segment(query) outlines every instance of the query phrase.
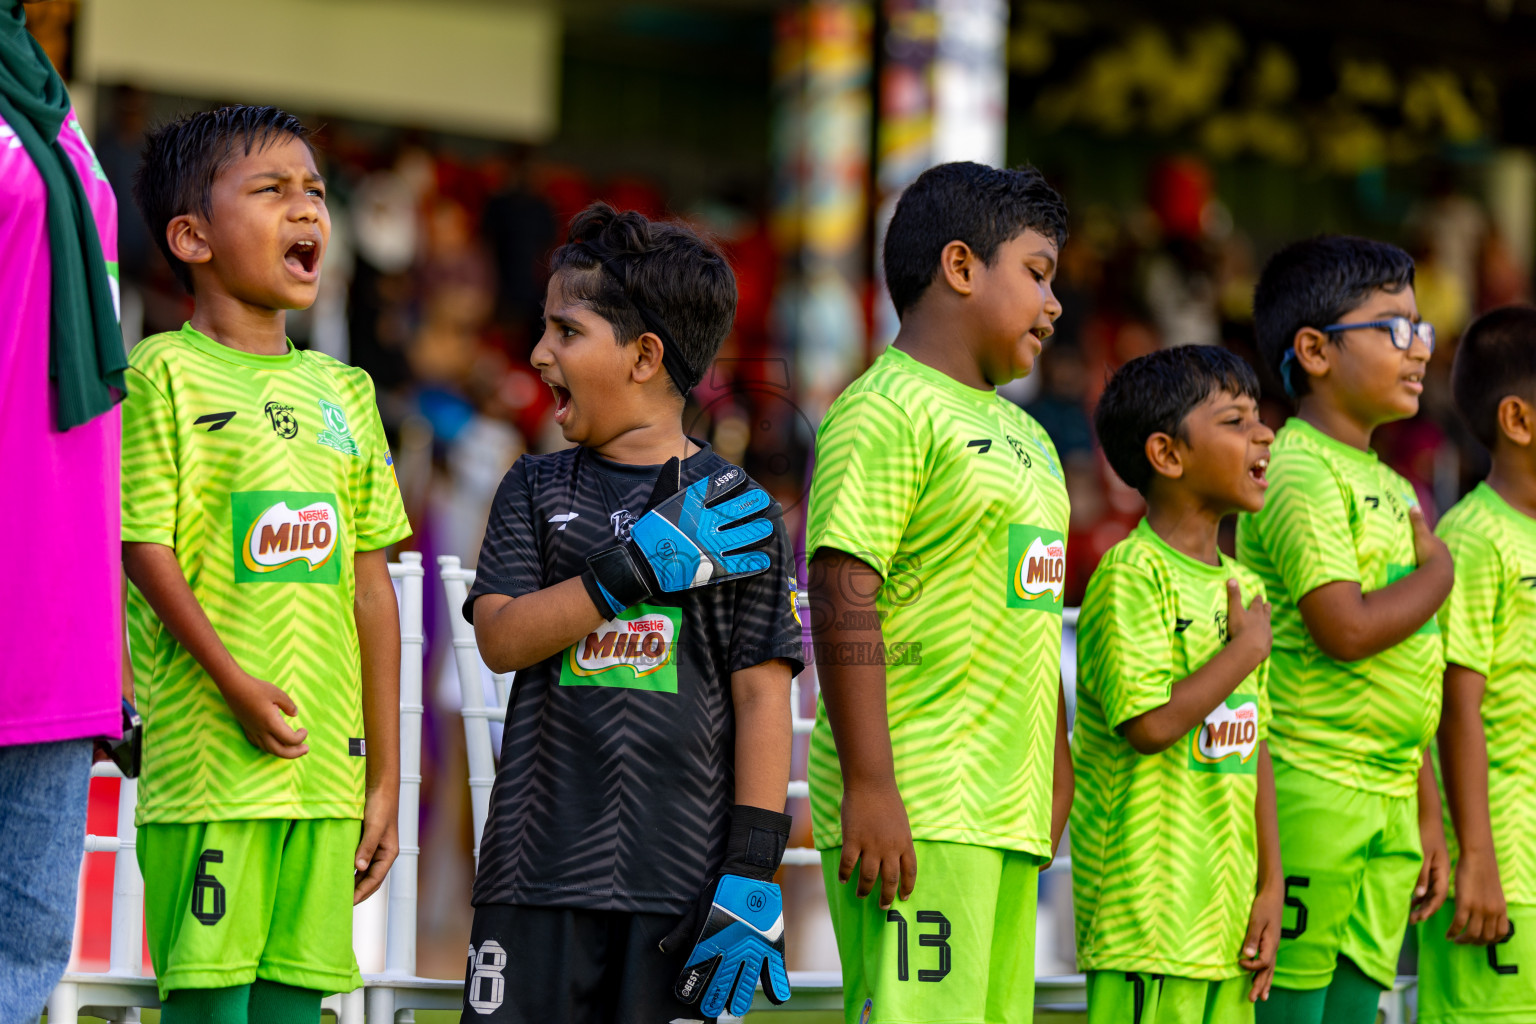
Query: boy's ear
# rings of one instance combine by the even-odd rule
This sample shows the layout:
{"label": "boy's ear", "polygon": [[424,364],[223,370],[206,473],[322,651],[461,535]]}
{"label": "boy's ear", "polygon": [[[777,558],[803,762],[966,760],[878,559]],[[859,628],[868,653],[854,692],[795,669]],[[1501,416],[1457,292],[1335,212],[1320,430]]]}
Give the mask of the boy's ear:
{"label": "boy's ear", "polygon": [[1173,437],[1165,433],[1158,432],[1150,435],[1144,444],[1144,452],[1155,474],[1171,479],[1178,479],[1182,477],[1184,468],[1180,451]]}
{"label": "boy's ear", "polygon": [[1497,422],[1500,433],[1509,441],[1520,447],[1529,447],[1536,438],[1536,408],[1529,402],[1517,396],[1509,395],[1501,399],[1497,408]]}
{"label": "boy's ear", "polygon": [[948,243],[941,252],[939,262],[939,272],[942,279],[953,291],[963,296],[968,296],[973,293],[976,268],[979,262],[974,253],[964,241],[955,240]]}
{"label": "boy's ear", "polygon": [[649,332],[641,333],[634,346],[634,362],[631,369],[631,377],[634,382],[644,384],[657,376],[663,369],[662,359],[664,344],[656,334]]}
{"label": "boy's ear", "polygon": [[1331,348],[1326,334],[1312,327],[1304,327],[1298,330],[1293,340],[1293,350],[1300,367],[1309,377],[1324,377],[1331,366]]}
{"label": "boy's ear", "polygon": [[206,263],[212,259],[211,247],[202,233],[200,220],[193,215],[185,214],[173,218],[167,223],[166,231],[169,248],[172,254],[182,262],[190,264]]}

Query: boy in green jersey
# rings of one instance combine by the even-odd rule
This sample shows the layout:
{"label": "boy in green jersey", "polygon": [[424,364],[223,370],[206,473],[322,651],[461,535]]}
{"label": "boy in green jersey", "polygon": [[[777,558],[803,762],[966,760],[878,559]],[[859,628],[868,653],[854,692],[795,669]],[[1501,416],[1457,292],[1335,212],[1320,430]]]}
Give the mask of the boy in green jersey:
{"label": "boy in green jersey", "polygon": [[1437,531],[1456,559],[1455,585],[1438,618],[1445,645],[1444,710],[1439,731],[1439,764],[1452,836],[1453,900],[1419,927],[1419,1021],[1430,1024],[1536,1020],[1536,834],[1536,771],[1530,756],[1536,729],[1536,308],[1506,307],[1486,314],[1468,328],[1454,359],[1452,381],[1456,402],[1466,422],[1493,457],[1490,475],[1446,515]]}
{"label": "boy in green jersey", "polygon": [[1270,685],[1273,713],[1271,729],[1287,909],[1272,998],[1257,1010],[1260,1022],[1372,1022],[1383,990],[1391,986],[1406,925],[1432,915],[1444,898],[1448,871],[1438,796],[1425,752],[1439,721],[1442,660],[1435,614],[1452,587],[1451,554],[1428,528],[1407,482],[1379,462],[1368,446],[1375,427],[1416,413],[1435,333],[1417,314],[1411,258],[1394,246],[1353,237],[1323,237],[1292,244],[1268,261],[1255,291],[1254,314],[1259,351],[1296,403],[1297,413],[1276,434],[1264,509],[1238,517],[1237,551],[1240,562],[1261,577],[1274,608]]}
{"label": "boy in green jersey", "polygon": [[1088,583],[1078,628],[1077,716],[1072,744],[1077,793],[1071,816],[1077,957],[1087,979],[1089,1024],[1237,1024],[1254,1019],[1253,1001],[1268,998],[1282,914],[1282,884],[1272,765],[1265,740],[1270,715],[1266,683],[1271,634],[1263,583],[1218,550],[1218,530],[1225,515],[1263,507],[1272,431],[1258,419],[1258,382],[1250,366],[1225,349],[1195,345],[1154,352],[1124,365],[1109,382],[1096,410],[1095,428],[1112,469],[1147,500],[1147,513],[1129,537],[1106,552]]}
{"label": "boy in green jersey", "polygon": [[839,947],[847,1021],[1005,1021],[1032,1020],[1037,872],[1052,854],[1070,804],[1071,772],[1059,675],[1068,501],[1059,459],[1044,429],[994,389],[1030,371],[1061,309],[1050,287],[1066,232],[1065,205],[1038,172],[951,162],[925,171],[899,200],[884,242],[884,268],[901,327],[893,344],[833,404],[819,430],[807,525],[812,619],[821,695],[808,763],[814,828]]}
{"label": "boy in green jersey", "polygon": [[237,106],[189,116],[150,133],[134,196],[174,272],[195,297],[194,317],[182,330],[145,339],[131,353],[123,421],[123,561],[131,586],[128,618],[138,706],[145,719],[145,750],[137,814],[149,946],[167,1024],[318,1021],[321,995],[361,985],[351,941],[352,906],[378,888],[397,853],[399,625],[384,549],[410,534],[367,373],[295,347],[285,338],[285,311],[312,305],[331,225],[306,128],[290,115],[270,107]]}

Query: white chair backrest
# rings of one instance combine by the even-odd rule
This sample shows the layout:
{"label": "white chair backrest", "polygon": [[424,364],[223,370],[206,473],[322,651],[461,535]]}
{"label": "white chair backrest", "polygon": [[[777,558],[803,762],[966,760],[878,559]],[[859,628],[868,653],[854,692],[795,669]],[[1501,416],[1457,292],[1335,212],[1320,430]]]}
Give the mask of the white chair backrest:
{"label": "white chair backrest", "polygon": [[420,552],[401,552],[399,563],[389,564],[391,578],[398,581],[401,640],[400,698],[400,730],[399,855],[388,876],[389,900],[385,968],[388,974],[415,975],[417,955],[417,919],[421,766],[421,737],[423,709],[423,676],[425,640],[423,612],[425,573]]}
{"label": "white chair backrest", "polygon": [[461,610],[475,576],[474,571],[463,569],[457,556],[440,556],[438,560],[447,603],[447,612],[461,697],[460,712],[465,733],[472,817],[474,858],[478,869],[480,847],[496,771],[496,752],[492,743],[491,723],[504,722],[514,680],[514,674],[492,674],[497,705],[487,705],[483,685],[484,666],[477,649],[473,626],[464,617]]}
{"label": "white chair backrest", "polygon": [[[445,593],[461,696],[460,711],[465,729],[473,823],[474,851],[477,864],[496,769],[490,727],[493,722],[505,722],[514,674],[492,674],[499,706],[488,706],[485,700],[482,682],[484,672],[489,672],[479,655],[473,628],[460,611],[475,578],[475,571],[463,568],[457,556],[440,556],[438,560]],[[807,735],[815,719],[801,715],[800,687],[797,679],[790,685],[794,735]],[[808,846],[786,850],[784,863],[790,865],[819,864],[819,854]],[[808,797],[808,782],[803,779],[789,781],[787,797]]]}

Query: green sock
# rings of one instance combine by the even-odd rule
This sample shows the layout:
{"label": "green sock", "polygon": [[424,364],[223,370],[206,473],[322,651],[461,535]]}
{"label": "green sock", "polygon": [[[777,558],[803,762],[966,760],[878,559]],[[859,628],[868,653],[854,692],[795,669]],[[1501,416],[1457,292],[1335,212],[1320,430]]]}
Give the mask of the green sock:
{"label": "green sock", "polygon": [[249,1020],[261,1024],[316,1024],[320,1021],[322,993],[318,991],[290,986],[258,978],[250,988],[249,999]]}
{"label": "green sock", "polygon": [[1365,975],[1350,958],[1339,956],[1333,980],[1326,990],[1327,1002],[1321,1024],[1375,1024],[1378,1016],[1380,999],[1383,987]]}
{"label": "green sock", "polygon": [[168,993],[164,1001],[160,1019],[163,1024],[248,1024],[247,1008],[250,1001],[251,984],[213,989],[176,989]]}
{"label": "green sock", "polygon": [[1259,1001],[1255,1006],[1256,1024],[1320,1024],[1323,1020],[1329,989],[1295,990],[1273,986],[1268,999]]}

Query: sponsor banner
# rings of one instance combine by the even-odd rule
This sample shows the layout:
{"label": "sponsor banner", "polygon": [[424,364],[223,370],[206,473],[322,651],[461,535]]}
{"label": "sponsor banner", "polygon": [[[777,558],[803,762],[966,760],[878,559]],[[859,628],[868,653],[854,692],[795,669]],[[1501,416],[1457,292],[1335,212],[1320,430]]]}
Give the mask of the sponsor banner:
{"label": "sponsor banner", "polygon": [[681,609],[671,607],[654,607],[643,604],[630,609],[623,615],[603,623],[567,651],[562,663],[560,686],[607,686],[673,693],[678,691],[676,646],[680,637]]}
{"label": "sponsor banner", "polygon": [[1065,539],[1061,533],[1032,525],[1010,524],[1008,538],[1008,573],[1006,603],[1010,608],[1029,608],[1061,615],[1063,609],[1066,572],[1065,553]]}
{"label": "sponsor banner", "polygon": [[253,491],[231,493],[231,506],[234,578],[237,583],[270,582],[339,583],[341,578],[340,523],[335,495],[327,492]]}
{"label": "sponsor banner", "polygon": [[1218,773],[1255,774],[1257,766],[1258,730],[1258,705],[1256,696],[1248,694],[1233,694],[1213,711],[1190,735],[1188,765],[1191,770]]}

